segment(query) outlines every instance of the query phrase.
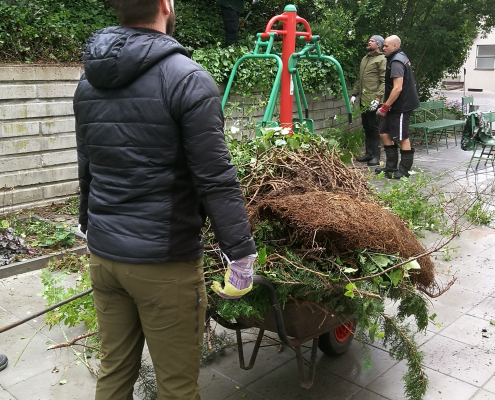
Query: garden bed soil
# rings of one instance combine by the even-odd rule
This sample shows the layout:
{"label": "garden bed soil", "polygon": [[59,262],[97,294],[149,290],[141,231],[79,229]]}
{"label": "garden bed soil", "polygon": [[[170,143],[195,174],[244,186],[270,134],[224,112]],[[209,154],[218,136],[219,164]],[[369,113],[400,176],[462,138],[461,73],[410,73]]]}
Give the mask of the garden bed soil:
{"label": "garden bed soil", "polygon": [[[75,240],[70,246],[64,246],[59,243],[53,245],[43,246],[31,246],[30,244],[38,239],[37,234],[30,234],[23,238],[25,244],[29,245],[30,249],[29,253],[18,254],[14,257],[13,261],[2,268],[10,267],[16,264],[25,264],[33,261],[33,266],[21,267],[22,272],[35,269],[43,268],[52,257],[58,257],[66,252],[84,252],[87,246],[86,241],[80,233],[75,230],[78,225],[78,221],[77,208],[78,200],[76,198],[68,200],[64,203],[57,204],[53,203],[51,205],[22,210],[5,214],[0,214],[0,220],[4,219],[10,221],[13,219],[21,220],[31,219],[44,222],[53,226],[64,225],[64,229],[71,232]],[[4,277],[0,272],[0,277]]]}
{"label": "garden bed soil", "polygon": [[70,203],[74,201],[78,205],[78,198],[72,198],[63,203],[53,203],[49,205],[23,210],[16,212],[20,217],[35,215],[41,218],[41,219],[49,221],[53,223],[63,223],[71,227],[78,227],[78,213],[77,208],[70,209],[71,204]]}
{"label": "garden bed soil", "polygon": [[75,247],[54,253],[36,257],[35,258],[27,259],[27,258],[22,261],[14,262],[0,267],[0,279],[1,279],[20,274],[45,268],[51,260],[60,260],[65,254],[70,253],[81,255],[85,254],[87,251],[87,247],[85,243],[83,246]]}

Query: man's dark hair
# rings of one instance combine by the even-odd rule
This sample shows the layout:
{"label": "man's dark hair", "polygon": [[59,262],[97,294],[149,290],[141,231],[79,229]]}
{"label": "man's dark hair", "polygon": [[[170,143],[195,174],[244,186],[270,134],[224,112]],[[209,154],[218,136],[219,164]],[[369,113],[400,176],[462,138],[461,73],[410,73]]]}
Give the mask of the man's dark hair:
{"label": "man's dark hair", "polygon": [[123,25],[145,24],[145,25],[154,23],[158,14],[160,4],[160,0],[108,0],[108,2],[115,11],[117,15],[120,24]]}

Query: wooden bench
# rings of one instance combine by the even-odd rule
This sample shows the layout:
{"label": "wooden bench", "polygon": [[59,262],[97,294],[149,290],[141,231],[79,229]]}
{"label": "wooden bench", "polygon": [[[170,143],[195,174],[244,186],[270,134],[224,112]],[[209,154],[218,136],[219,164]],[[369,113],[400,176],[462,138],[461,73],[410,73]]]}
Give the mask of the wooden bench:
{"label": "wooden bench", "polygon": [[[485,167],[489,160],[493,166],[495,162],[495,136],[493,139],[489,139],[486,141],[473,140],[473,153],[471,159],[467,168],[466,173],[468,172],[474,160],[478,160],[475,170],[477,169],[481,161],[485,160]],[[490,134],[493,130],[493,124],[495,121],[495,112],[483,112],[482,114],[484,118],[489,125]],[[471,136],[473,136],[475,126],[474,115],[470,115],[471,121],[470,122],[471,130]],[[476,154],[478,148],[481,148],[481,152],[477,157]]]}
{"label": "wooden bench", "polygon": [[427,102],[421,102],[419,107],[414,111],[412,117],[413,123],[409,125],[410,130],[422,132],[422,137],[410,137],[410,141],[415,140],[425,143],[427,154],[429,150],[428,145],[428,135],[433,135],[436,144],[437,152],[438,150],[438,140],[445,136],[446,146],[448,149],[448,133],[451,132],[454,134],[455,144],[457,146],[456,128],[465,126],[465,121],[461,120],[456,120],[444,119],[444,101],[429,101]]}

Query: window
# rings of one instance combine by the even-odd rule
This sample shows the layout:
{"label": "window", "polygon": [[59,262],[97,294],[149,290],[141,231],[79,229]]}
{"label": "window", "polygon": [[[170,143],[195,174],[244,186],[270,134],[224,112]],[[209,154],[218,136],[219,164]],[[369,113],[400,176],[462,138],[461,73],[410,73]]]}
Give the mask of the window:
{"label": "window", "polygon": [[495,45],[478,45],[477,48],[476,69],[487,70],[495,70]]}

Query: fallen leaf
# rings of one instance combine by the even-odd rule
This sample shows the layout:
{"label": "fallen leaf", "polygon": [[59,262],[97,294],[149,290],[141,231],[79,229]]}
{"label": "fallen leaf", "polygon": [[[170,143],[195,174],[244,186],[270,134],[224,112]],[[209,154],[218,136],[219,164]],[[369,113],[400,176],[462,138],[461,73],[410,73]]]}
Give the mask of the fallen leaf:
{"label": "fallen leaf", "polygon": [[56,373],[60,371],[59,370],[57,367],[54,367],[52,371],[52,373]]}
{"label": "fallen leaf", "polygon": [[64,380],[59,381],[60,386],[61,385],[63,385],[67,384],[67,380],[64,379]]}

